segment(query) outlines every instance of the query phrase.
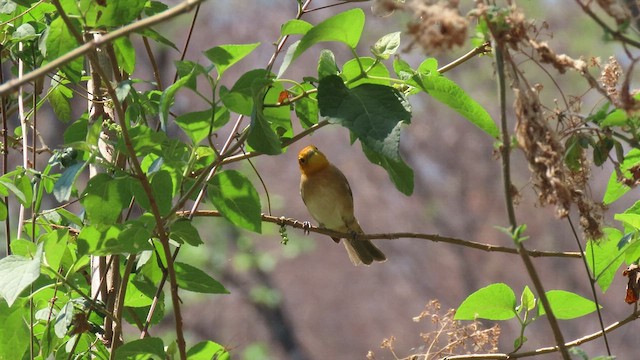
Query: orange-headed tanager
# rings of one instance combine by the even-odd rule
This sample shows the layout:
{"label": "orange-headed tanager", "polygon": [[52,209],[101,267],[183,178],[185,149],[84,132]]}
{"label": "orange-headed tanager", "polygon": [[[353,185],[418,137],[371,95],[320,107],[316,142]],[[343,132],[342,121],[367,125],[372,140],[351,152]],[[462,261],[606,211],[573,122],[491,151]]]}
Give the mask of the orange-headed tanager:
{"label": "orange-headed tanager", "polygon": [[[354,215],[354,208],[352,192],[345,175],[336,167],[327,160],[326,156],[314,146],[310,145],[301,150],[298,155],[298,160],[301,173],[300,191],[303,200],[312,217],[318,222],[320,227],[340,232],[360,234],[364,233]],[[363,263],[368,265],[374,261],[386,261],[386,256],[369,240],[358,240],[356,235],[356,239],[345,239],[344,243],[350,259],[356,265]],[[334,242],[339,242],[340,238],[333,238]]]}

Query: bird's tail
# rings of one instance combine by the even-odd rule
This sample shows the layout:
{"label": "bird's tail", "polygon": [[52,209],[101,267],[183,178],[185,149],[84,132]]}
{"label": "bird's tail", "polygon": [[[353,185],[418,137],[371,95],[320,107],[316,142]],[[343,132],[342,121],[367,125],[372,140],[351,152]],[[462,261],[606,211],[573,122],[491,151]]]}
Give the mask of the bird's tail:
{"label": "bird's tail", "polygon": [[[386,261],[386,257],[383,252],[379,249],[369,240],[345,239],[344,244],[350,259],[354,265],[364,264],[368,265],[374,261]],[[356,220],[350,229],[358,234],[365,234]]]}

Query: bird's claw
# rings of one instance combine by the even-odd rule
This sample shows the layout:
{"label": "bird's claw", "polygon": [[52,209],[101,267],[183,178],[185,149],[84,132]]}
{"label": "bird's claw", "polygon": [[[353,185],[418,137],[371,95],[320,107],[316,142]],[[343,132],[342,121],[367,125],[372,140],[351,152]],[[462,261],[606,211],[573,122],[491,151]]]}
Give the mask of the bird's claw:
{"label": "bird's claw", "polygon": [[305,235],[309,235],[311,227],[312,227],[311,223],[308,221],[304,221],[302,224],[302,228]]}

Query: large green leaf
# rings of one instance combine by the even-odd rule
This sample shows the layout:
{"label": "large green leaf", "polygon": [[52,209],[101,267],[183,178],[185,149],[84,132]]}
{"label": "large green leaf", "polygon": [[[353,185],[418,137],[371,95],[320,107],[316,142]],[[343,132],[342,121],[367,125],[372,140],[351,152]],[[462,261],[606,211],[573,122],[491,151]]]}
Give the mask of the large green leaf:
{"label": "large green leaf", "polygon": [[226,70],[248,55],[260,45],[260,43],[254,43],[252,44],[230,44],[217,46],[204,51],[204,55],[215,65],[218,73],[218,77],[221,77]]}
{"label": "large green leaf", "polygon": [[[22,359],[29,346],[29,328],[24,318],[25,313],[25,309],[19,306],[13,308],[5,302],[0,300],[0,359]],[[0,282],[5,280],[3,277]]]}
{"label": "large green leaf", "polygon": [[[551,309],[556,318],[563,320],[572,319],[586,315],[597,310],[595,302],[574,293],[562,290],[551,290],[546,292],[546,295],[551,307]],[[539,314],[544,315],[545,311],[540,302],[539,307]]]}
{"label": "large green leaf", "polygon": [[193,266],[179,262],[174,263],[175,268],[177,285],[182,289],[190,291],[202,293],[223,294],[229,294],[228,290],[220,283],[201,270]]}
{"label": "large green leaf", "polygon": [[478,103],[469,96],[465,91],[452,81],[436,73],[431,72],[427,73],[419,72],[412,77],[419,88],[426,92],[437,100],[449,106],[479,128],[494,138],[498,138],[501,133],[495,123],[487,111]]}
{"label": "large green leaf", "polygon": [[366,155],[369,161],[384,168],[387,172],[391,180],[399,191],[406,195],[411,195],[414,188],[414,175],[413,171],[402,159],[398,160],[391,159],[373,151],[363,143],[361,143],[364,154]]}
{"label": "large green leaf", "polygon": [[507,320],[516,316],[515,310],[516,304],[516,299],[515,294],[509,286],[503,283],[495,283],[478,290],[467,297],[457,309],[454,320],[474,320],[478,318],[493,320]]}
{"label": "large green leaf", "polygon": [[[259,94],[264,94],[264,90],[272,83],[271,75],[266,69],[255,69],[242,74],[230,90],[221,89],[220,94],[221,99],[224,104],[230,111],[249,116],[254,110],[254,101]],[[261,97],[258,101],[262,101]]]}
{"label": "large green leaf", "polygon": [[341,78],[337,76],[327,76],[320,81],[318,89],[318,103],[321,115],[327,117],[330,122],[339,124],[346,127],[359,139],[373,151],[393,160],[400,161],[399,149],[400,133],[402,125],[410,122],[410,106],[401,93],[392,87],[375,84],[365,84],[349,89],[344,84]]}
{"label": "large green leaf", "polygon": [[132,197],[129,184],[132,180],[128,178],[114,178],[107,174],[102,173],[95,176],[89,181],[81,199],[81,202],[85,208],[87,217],[92,224],[97,225],[103,224],[108,225],[116,223],[122,210],[129,205]]}
{"label": "large green leaf", "polygon": [[216,174],[209,182],[208,195],[211,201],[224,217],[234,224],[249,230],[260,233],[261,231],[261,206],[259,196],[256,190],[250,181],[243,175],[239,172],[234,170],[227,170]]}
{"label": "large green leaf", "polygon": [[0,294],[6,301],[9,307],[11,307],[22,291],[34,282],[40,276],[40,267],[43,250],[42,244],[40,243],[32,259],[15,255],[10,255],[0,259]]}
{"label": "large green leaf", "polygon": [[306,32],[300,41],[292,57],[292,62],[296,59],[303,53],[312,46],[318,43],[332,41],[344,43],[351,48],[355,49],[360,39],[364,27],[365,17],[364,13],[360,8],[355,8],[338,14],[327,19]]}
{"label": "large green leaf", "polygon": [[619,267],[622,263],[624,259],[619,253],[618,244],[623,235],[619,230],[612,228],[604,228],[605,238],[597,240],[589,240],[586,247],[585,256],[588,265],[593,275],[603,292],[605,292],[612,282]]}
{"label": "large green leaf", "polygon": [[212,341],[204,341],[195,345],[187,351],[188,360],[209,360],[213,359],[220,360],[230,360],[230,355],[226,348],[219,344]]}
{"label": "large green leaf", "polygon": [[164,350],[164,344],[161,338],[146,337],[147,338],[130,341],[122,345],[115,350],[115,360],[131,360],[154,359],[161,360],[167,358],[167,356]]}

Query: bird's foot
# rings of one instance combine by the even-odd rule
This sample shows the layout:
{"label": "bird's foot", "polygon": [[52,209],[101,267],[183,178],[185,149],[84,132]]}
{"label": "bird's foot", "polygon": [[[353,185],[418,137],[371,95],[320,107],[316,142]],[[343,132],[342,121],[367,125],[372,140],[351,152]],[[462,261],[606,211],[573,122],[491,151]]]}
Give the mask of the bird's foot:
{"label": "bird's foot", "polygon": [[302,228],[305,235],[309,235],[311,227],[312,227],[311,223],[308,221],[304,221],[302,224]]}

